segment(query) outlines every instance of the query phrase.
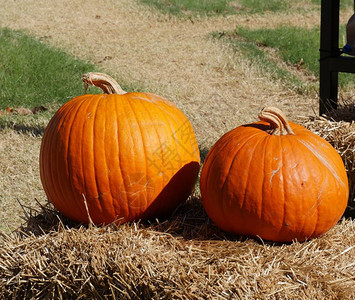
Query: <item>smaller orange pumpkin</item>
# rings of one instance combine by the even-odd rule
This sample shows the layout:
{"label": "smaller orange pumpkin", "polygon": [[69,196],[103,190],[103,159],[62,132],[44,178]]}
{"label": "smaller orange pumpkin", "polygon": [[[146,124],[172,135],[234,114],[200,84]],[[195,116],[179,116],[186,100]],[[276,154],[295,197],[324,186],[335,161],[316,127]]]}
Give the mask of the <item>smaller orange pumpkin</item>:
{"label": "smaller orange pumpkin", "polygon": [[217,226],[230,233],[257,236],[267,240],[284,242],[296,239],[300,241],[319,236],[334,226],[341,217],[346,207],[349,193],[347,175],[342,159],[335,149],[326,141],[308,130],[304,127],[288,121],[282,111],[276,108],[266,107],[261,112],[259,117],[262,121],[238,127],[222,136],[211,149],[206,158],[201,173],[200,185],[203,204],[208,215]]}

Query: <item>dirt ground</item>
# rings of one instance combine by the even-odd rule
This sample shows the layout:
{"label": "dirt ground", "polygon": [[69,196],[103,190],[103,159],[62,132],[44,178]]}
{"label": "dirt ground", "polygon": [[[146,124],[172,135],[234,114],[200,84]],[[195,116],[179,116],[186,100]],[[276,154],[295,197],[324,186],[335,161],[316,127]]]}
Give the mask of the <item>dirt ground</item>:
{"label": "dirt ground", "polygon": [[[0,26],[26,30],[31,34],[74,55],[80,59],[89,60],[115,76],[118,82],[138,84],[146,90],[160,95],[175,103],[187,116],[192,122],[201,149],[206,152],[219,137],[229,130],[241,124],[255,121],[261,108],[267,105],[277,106],[283,110],[291,120],[301,116],[313,115],[318,106],[316,94],[307,96],[300,95],[265,76],[259,68],[246,61],[231,48],[210,37],[211,32],[234,29],[238,25],[254,27],[273,26],[288,24],[311,26],[319,24],[319,15],[316,11],[300,14],[288,12],[275,15],[214,17],[207,19],[180,19],[163,15],[133,0],[74,1],[34,0],[7,1],[0,0]],[[45,199],[39,180],[38,157],[40,138],[28,136],[14,132],[0,133],[0,148],[1,158],[6,158],[0,164],[0,169],[4,170],[0,175],[1,188],[0,193],[0,212],[2,217],[5,212],[9,195],[13,202],[19,201],[26,204],[36,198]],[[24,159],[9,157],[14,146],[21,149],[18,155],[25,155],[30,164],[16,164]],[[14,170],[15,177],[8,177],[9,170]],[[21,142],[27,145],[21,148]],[[30,183],[27,176],[32,176]],[[17,184],[10,181],[17,179]]]}

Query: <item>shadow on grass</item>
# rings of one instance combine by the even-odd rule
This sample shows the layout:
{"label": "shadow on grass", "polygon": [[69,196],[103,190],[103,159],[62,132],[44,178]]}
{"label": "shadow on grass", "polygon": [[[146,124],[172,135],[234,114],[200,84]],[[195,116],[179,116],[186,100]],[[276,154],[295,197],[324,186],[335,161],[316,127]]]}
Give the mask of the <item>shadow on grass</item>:
{"label": "shadow on grass", "polygon": [[0,116],[0,130],[12,130],[22,134],[37,136],[42,136],[49,121],[52,116],[53,112],[52,110],[49,110],[43,106],[39,106],[32,109],[32,114],[23,115],[14,113],[7,114]]}
{"label": "shadow on grass", "polygon": [[19,133],[26,134],[28,134],[39,137],[44,135],[43,134],[45,129],[45,126],[43,125],[32,125],[18,124],[11,122],[1,122],[0,125],[0,130],[4,130],[9,129],[13,130]]}

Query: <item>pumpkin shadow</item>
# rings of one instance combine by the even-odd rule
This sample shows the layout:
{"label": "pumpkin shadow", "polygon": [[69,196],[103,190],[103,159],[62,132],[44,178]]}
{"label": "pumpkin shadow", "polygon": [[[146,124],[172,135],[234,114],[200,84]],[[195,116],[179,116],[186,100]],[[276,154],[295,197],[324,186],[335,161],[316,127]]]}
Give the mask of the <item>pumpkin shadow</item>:
{"label": "pumpkin shadow", "polygon": [[[209,218],[205,212],[201,198],[198,191],[195,191],[185,202],[181,204],[173,211],[168,212],[164,215],[157,218],[149,218],[140,220],[122,225],[116,224],[105,225],[117,231],[121,226],[127,226],[134,229],[154,231],[158,233],[167,233],[174,237],[181,238],[185,240],[204,241],[235,241],[242,242],[250,240],[263,245],[275,245],[273,246],[293,244],[292,242],[282,243],[277,243],[260,239],[255,237],[251,237],[229,234],[219,229]],[[55,209],[51,203],[42,204],[37,201],[37,207],[22,207],[25,214],[25,223],[16,232],[25,236],[31,234],[37,236],[60,230],[84,227],[95,226],[78,223],[66,217]],[[173,188],[191,181],[187,178],[187,174],[191,174],[198,171],[197,165],[192,164],[176,174],[168,184],[166,190],[175,190]],[[155,202],[155,206],[164,205],[166,191],[163,190],[159,196],[159,201]],[[345,218],[354,218],[354,210],[348,209],[344,215]],[[153,211],[156,208],[152,207]]]}
{"label": "pumpkin shadow", "polygon": [[[120,225],[112,223],[104,226],[111,227],[118,229],[122,226],[132,227],[136,229],[146,230],[167,233],[175,237],[183,238],[187,240],[241,240],[246,238],[233,236],[223,232],[211,222],[204,210],[201,198],[197,195],[191,195],[186,202],[177,207],[172,214],[152,219],[144,219]],[[102,227],[99,225],[90,225],[76,222],[68,218],[55,209],[49,201],[44,204],[37,202],[35,207],[26,207],[22,206],[25,215],[24,222],[14,233],[24,237],[30,235],[39,236],[62,230],[78,229],[82,227],[87,227],[93,226]]]}
{"label": "pumpkin shadow", "polygon": [[[157,211],[157,208],[163,206],[165,201],[169,198],[169,202],[175,203],[174,207],[176,207],[174,211],[169,211],[165,214],[152,218],[147,217],[139,221],[139,224],[142,229],[147,229],[170,234],[170,235],[188,240],[197,240],[201,241],[212,240],[245,240],[245,237],[231,235],[222,231],[210,221],[205,211],[198,191],[191,186],[191,182],[195,182],[200,170],[200,165],[196,162],[190,162],[178,171],[171,179],[154,202],[152,206],[148,208],[147,213],[149,216],[150,210]],[[201,157],[202,161],[208,153],[208,149],[200,149]],[[182,201],[179,199],[187,199],[184,203],[178,204]],[[177,191],[184,187],[182,193]],[[191,195],[190,190],[196,190]]]}
{"label": "pumpkin shadow", "polygon": [[241,241],[249,239],[245,237],[232,235],[222,231],[215,225],[214,225],[205,212],[201,199],[198,195],[191,195],[187,201],[179,206],[170,217],[151,220],[142,220],[140,223],[141,228],[145,228],[154,231],[166,233],[178,238],[182,238],[186,240],[205,241],[211,240],[216,241],[220,240],[221,241]]}
{"label": "pumpkin shadow", "polygon": [[[211,239],[227,239],[226,234],[222,232],[214,225],[213,225],[204,211],[201,199],[196,195],[192,195],[171,214],[164,217],[149,219],[144,219],[128,223],[123,225],[115,224],[104,225],[106,226],[119,228],[121,226],[126,226],[142,229],[150,230],[167,233],[177,237],[182,237],[186,239],[196,239],[200,240]],[[81,227],[95,226],[100,227],[99,225],[89,225],[76,222],[68,218],[55,209],[53,205],[49,202],[43,204],[37,201],[36,206],[32,207],[21,206],[24,212],[24,223],[14,232],[23,236],[30,235],[39,236],[64,229],[78,229]]]}
{"label": "pumpkin shadow", "polygon": [[178,207],[183,198],[184,203],[194,189],[195,184],[198,178],[200,168],[200,164],[196,161],[191,161],[179,169],[169,181],[162,190],[152,203],[146,210],[144,214],[142,215],[142,219],[148,219],[152,217],[164,218],[172,214],[175,208]]}
{"label": "pumpkin shadow", "polygon": [[[133,222],[127,225],[138,226],[144,228],[150,227],[155,230],[164,231],[168,230],[172,232],[172,228],[176,228],[176,236],[185,230],[177,228],[186,225],[192,227],[185,222],[189,222],[193,219],[195,219],[194,227],[198,227],[201,221],[207,222],[207,217],[204,212],[201,201],[195,196],[189,196],[192,191],[200,169],[200,164],[197,162],[190,162],[182,167],[171,179],[155,200],[151,206],[147,208],[145,215],[144,214],[141,220]],[[61,228],[67,229],[92,226],[97,226],[79,223],[68,218],[62,214],[48,201],[44,204],[36,200],[36,207],[25,206],[20,204],[24,213],[24,222],[16,232],[27,235],[32,234],[37,236],[48,233],[52,231],[57,231]],[[188,199],[187,201],[179,206],[181,199]],[[160,216],[156,217],[156,211],[162,212]],[[120,224],[111,224],[105,226],[120,226]],[[166,205],[167,200],[171,205]],[[182,222],[183,218],[186,221]]]}
{"label": "pumpkin shadow", "polygon": [[[165,233],[177,238],[181,238],[190,241],[218,241],[222,242],[227,241],[234,241],[243,242],[249,240],[253,241],[259,244],[281,245],[286,244],[266,241],[253,237],[229,234],[221,230],[210,220],[205,211],[200,196],[196,190],[184,203],[181,204],[173,211],[168,212],[164,215],[157,218],[144,219],[121,225],[113,223],[105,226],[118,231],[122,225],[129,229],[155,231],[158,233]],[[103,227],[98,225],[89,225],[76,222],[66,217],[54,208],[52,204],[48,202],[42,205],[38,200],[36,207],[22,207],[25,215],[25,222],[15,233],[24,236],[34,235],[39,236],[47,234],[51,232],[57,232],[63,230],[78,229],[82,227],[89,228],[90,226]],[[185,169],[181,170],[171,180],[158,197],[159,199],[152,207],[153,211],[156,207],[164,204],[166,190],[172,190],[172,188],[190,181],[187,175],[196,176],[193,172],[200,171],[195,164],[188,164]]]}
{"label": "pumpkin shadow", "polygon": [[36,199],[36,205],[31,207],[22,205],[20,204],[24,213],[24,222],[14,233],[22,236],[26,236],[31,235],[40,236],[46,234],[50,232],[57,231],[64,228],[65,229],[78,228],[82,225],[66,217],[57,210],[54,207],[49,201],[43,204]]}
{"label": "pumpkin shadow", "polygon": [[210,149],[208,149],[204,147],[199,147],[200,153],[201,166],[203,164],[208,153]]}
{"label": "pumpkin shadow", "polygon": [[[193,188],[193,186],[188,186],[184,193],[177,193],[177,189],[185,186],[196,180],[200,171],[200,165],[196,162],[191,162],[179,170],[172,178],[157,198],[152,207],[152,211],[156,211],[157,207],[162,206],[167,199],[172,202],[179,203],[181,199],[188,199],[183,203],[175,205],[176,209],[158,217],[150,218],[144,218],[139,221],[140,228],[169,234],[175,237],[182,238],[186,240],[195,240],[199,241],[216,240],[225,241],[223,240],[236,241],[240,241],[249,239],[245,237],[232,235],[224,232],[211,222],[204,209],[202,201],[198,190]],[[200,149],[201,161],[203,161],[209,150],[205,148]],[[175,190],[176,195],[170,193]],[[195,191],[190,195],[191,189]]]}

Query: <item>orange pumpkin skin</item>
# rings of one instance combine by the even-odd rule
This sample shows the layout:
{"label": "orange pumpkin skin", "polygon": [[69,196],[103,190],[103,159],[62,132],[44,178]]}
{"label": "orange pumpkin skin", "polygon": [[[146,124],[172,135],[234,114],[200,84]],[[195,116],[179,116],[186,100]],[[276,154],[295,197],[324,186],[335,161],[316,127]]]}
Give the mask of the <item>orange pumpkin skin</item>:
{"label": "orange pumpkin skin", "polygon": [[190,195],[197,179],[200,163],[199,149],[191,124],[181,111],[171,103],[156,95],[147,93],[127,93],[122,95],[116,94],[85,95],[74,98],[61,107],[49,122],[42,140],[40,155],[40,176],[47,197],[58,210],[71,219],[84,223],[107,224],[114,221],[122,223],[143,218],[154,218],[172,211]]}
{"label": "orange pumpkin skin", "polygon": [[230,233],[261,237],[262,239],[280,242],[287,242],[295,239],[301,241],[319,236],[334,226],[341,217],[346,207],[349,193],[347,175],[341,157],[331,145],[323,139],[301,126],[290,122],[289,124],[294,134],[278,135],[272,135],[268,132],[272,126],[267,122],[261,121],[255,123],[238,127],[222,136],[209,151],[202,168],[200,182],[201,194],[204,207],[208,215],[217,226]]}

